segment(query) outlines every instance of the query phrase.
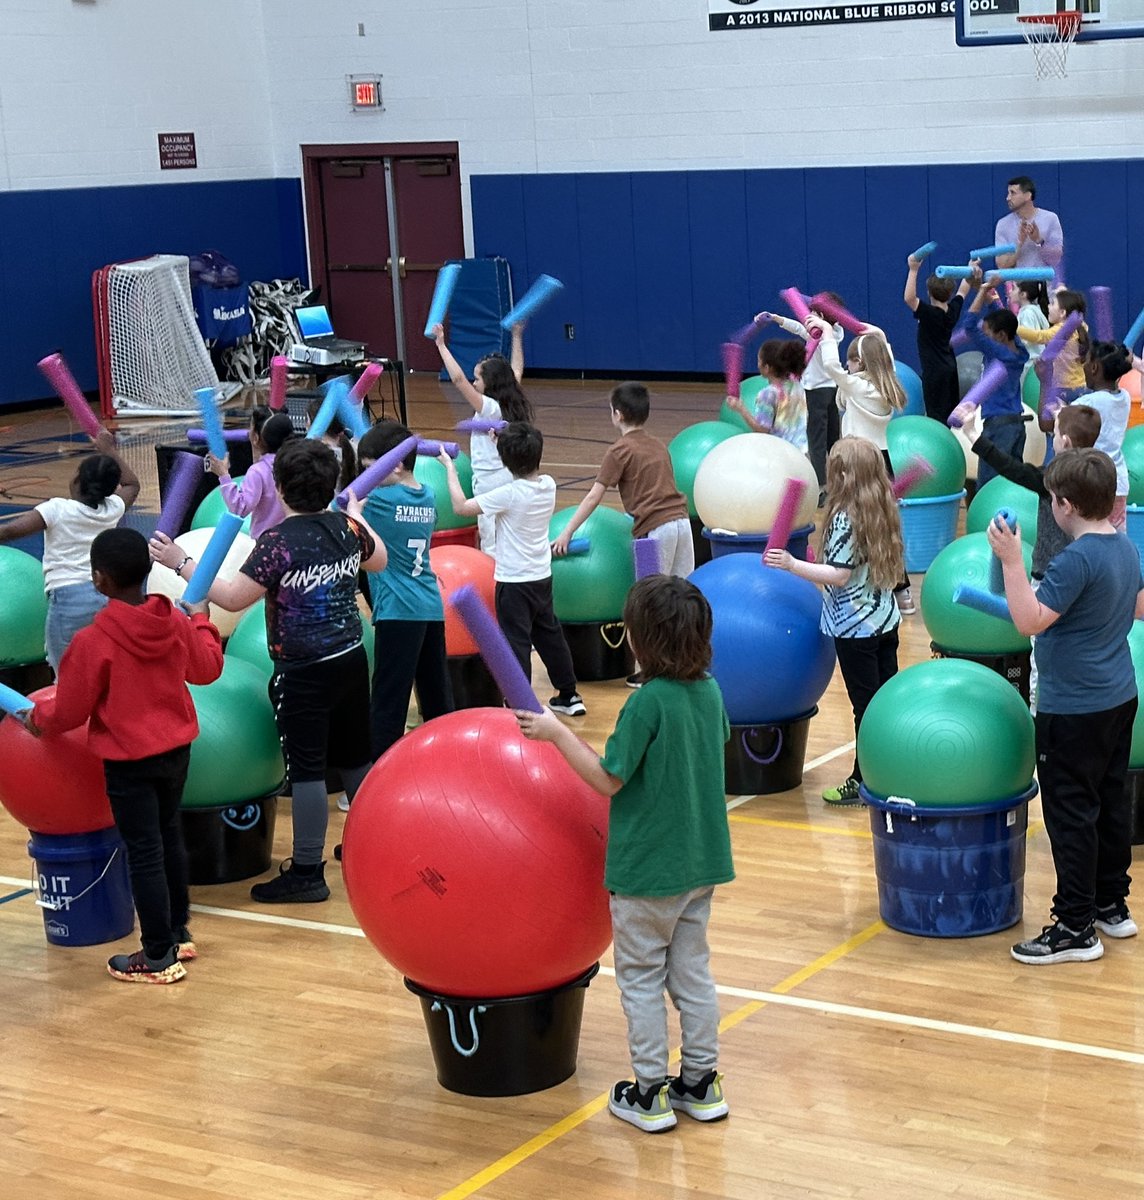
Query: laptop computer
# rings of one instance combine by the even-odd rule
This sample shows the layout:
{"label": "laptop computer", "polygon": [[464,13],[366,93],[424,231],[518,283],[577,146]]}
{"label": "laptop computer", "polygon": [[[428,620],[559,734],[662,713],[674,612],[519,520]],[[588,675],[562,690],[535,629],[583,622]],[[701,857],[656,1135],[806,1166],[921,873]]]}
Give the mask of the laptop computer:
{"label": "laptop computer", "polygon": [[292,346],[291,356],[295,361],[326,365],[339,362],[356,360],[364,357],[365,349],[364,343],[338,338],[335,334],[327,309],[323,304],[296,308],[293,313],[299,334],[299,341]]}

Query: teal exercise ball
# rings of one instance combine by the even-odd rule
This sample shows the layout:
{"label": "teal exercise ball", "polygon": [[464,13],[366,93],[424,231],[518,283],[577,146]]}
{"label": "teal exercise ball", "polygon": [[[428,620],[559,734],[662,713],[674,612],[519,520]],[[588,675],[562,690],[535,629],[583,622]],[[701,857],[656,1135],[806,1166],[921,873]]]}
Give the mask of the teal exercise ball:
{"label": "teal exercise ball", "polygon": [[[260,600],[243,613],[225,646],[226,661],[241,660],[257,668],[265,680],[269,680],[273,672],[273,663],[269,654],[265,615],[265,600]],[[364,614],[361,618],[363,643],[366,649],[372,678],[375,634],[372,622]]]}
{"label": "teal exercise ball", "polygon": [[1144,505],[1144,425],[1138,425],[1127,430],[1122,445],[1122,450],[1129,473],[1129,491],[1127,503],[1133,505]]}
{"label": "teal exercise ball", "polygon": [[182,800],[183,808],[224,806],[250,800],[274,792],[284,777],[284,765],[276,725],[267,687],[267,678],[254,665],[237,658],[225,656],[222,676],[211,684],[190,686],[200,730],[191,747],[190,763]]}
{"label": "teal exercise ball", "polygon": [[[195,529],[207,528],[214,529],[224,513],[229,511],[224,503],[221,488],[217,486],[201,501],[192,518],[190,528]],[[241,532],[250,535],[251,518],[248,514],[241,528]],[[232,480],[234,484],[241,486],[245,476],[240,476]]]}
{"label": "teal exercise ball", "polygon": [[893,419],[900,419],[905,416],[912,415],[924,416],[926,412],[924,401],[923,385],[920,376],[907,364],[894,359],[894,370],[906,396],[906,403],[903,409],[892,414]]}
{"label": "teal exercise ball", "polygon": [[[758,394],[768,385],[768,380],[760,375],[743,379],[740,386],[740,400],[747,409],[753,413]],[[719,420],[730,425],[739,432],[751,432],[752,428],[741,413],[730,407],[725,398],[719,411]]]}
{"label": "teal exercise ball", "polygon": [[1035,763],[1033,718],[1017,690],[1001,676],[981,664],[955,659],[936,659],[908,667],[883,684],[866,709],[859,732],[857,752],[866,789],[881,797],[904,798],[920,806],[945,807],[984,804],[1021,794],[1031,785]]}
{"label": "teal exercise ball", "polygon": [[41,562],[31,554],[12,546],[0,545],[0,668],[42,662],[46,655],[44,638],[47,606]]}
{"label": "teal exercise ball", "polygon": [[904,470],[915,456],[920,457],[933,468],[933,473],[910,489],[910,499],[953,495],[963,489],[966,476],[965,456],[955,436],[945,424],[925,416],[907,415],[891,421],[887,429],[887,440],[890,458],[896,475]]}
{"label": "teal exercise ball", "polygon": [[[445,468],[437,458],[425,455],[418,455],[413,474],[421,484],[431,487],[434,495],[437,514],[436,531],[474,526],[477,522],[476,516],[459,516],[454,510],[451,500]],[[462,451],[454,461],[461,486],[466,497],[472,497],[472,467],[470,457]]]}
{"label": "teal exercise ball", "polygon": [[[934,559],[924,577],[921,594],[921,610],[924,623],[935,645],[946,652],[986,656],[1017,653],[1030,650],[1030,641],[1008,620],[986,614],[954,602],[953,595],[960,584],[988,591],[990,586],[992,553],[985,533],[969,533],[946,546]],[[1031,571],[1031,547],[1024,542],[1022,546],[1026,575]]]}
{"label": "teal exercise ball", "polygon": [[[588,553],[552,558],[553,597],[555,614],[560,621],[572,623],[607,622],[620,620],[628,591],[634,582],[634,563],[632,545],[632,523],[629,517],[613,509],[599,506],[577,531],[575,537],[589,539],[590,547]],[[549,529],[550,539],[555,539],[564,529],[576,509],[570,507],[554,512]]]}
{"label": "teal exercise ball", "polygon": [[668,444],[668,452],[671,459],[676,485],[687,499],[689,515],[697,516],[694,502],[694,482],[696,473],[705,455],[716,445],[735,435],[736,430],[728,420],[699,422],[684,429]]}
{"label": "teal exercise ball", "polygon": [[[1134,621],[1128,636],[1128,641],[1139,693],[1144,694],[1144,621]],[[1144,768],[1144,706],[1139,706],[1133,725],[1129,764],[1129,768],[1135,770]]]}
{"label": "teal exercise ball", "polygon": [[1007,508],[1017,517],[1023,541],[1031,546],[1035,543],[1039,511],[1039,498],[1036,493],[1001,476],[994,476],[977,492],[967,511],[966,533],[983,533],[999,509]]}
{"label": "teal exercise ball", "polygon": [[1041,392],[1041,382],[1031,365],[1023,378],[1021,391],[1023,404],[1035,413],[1039,411]]}

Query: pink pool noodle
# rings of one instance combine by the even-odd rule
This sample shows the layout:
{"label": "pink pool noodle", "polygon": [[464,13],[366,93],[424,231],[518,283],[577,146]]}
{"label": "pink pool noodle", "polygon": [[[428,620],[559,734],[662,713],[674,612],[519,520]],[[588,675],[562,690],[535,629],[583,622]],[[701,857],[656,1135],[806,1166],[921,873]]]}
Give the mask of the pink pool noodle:
{"label": "pink pool noodle", "polygon": [[993,360],[987,364],[980,379],[969,389],[964,397],[947,419],[947,424],[953,428],[960,428],[976,408],[1005,381],[1005,368],[999,361]]}
{"label": "pink pool noodle", "polygon": [[506,427],[508,422],[501,420],[492,420],[480,418],[472,418],[459,421],[454,428],[459,432],[482,433],[498,432]]}
{"label": "pink pool noodle", "polygon": [[103,427],[87,402],[62,356],[57,353],[43,358],[38,365],[41,371],[46,377],[78,423],[93,440],[100,432]]}
{"label": "pink pool noodle", "polygon": [[934,469],[931,464],[916,454],[910,460],[901,472],[897,473],[890,485],[895,499],[901,499],[918,483],[934,474]]}
{"label": "pink pool noodle", "polygon": [[758,314],[751,322],[740,329],[732,336],[732,341],[744,344],[755,336],[766,320],[766,314]]}
{"label": "pink pool noodle", "polygon": [[810,315],[810,309],[803,295],[797,288],[790,287],[780,291],[779,295],[799,322],[805,324],[806,320]]}
{"label": "pink pool noodle", "polygon": [[736,398],[740,397],[742,374],[743,346],[737,342],[727,342],[722,345],[722,352],[725,380],[725,396]]}
{"label": "pink pool noodle", "polygon": [[275,355],[271,361],[270,378],[269,406],[272,410],[279,411],[285,407],[288,370],[288,359],[281,355]]}
{"label": "pink pool noodle", "polygon": [[853,334],[858,335],[866,331],[865,324],[844,308],[836,303],[823,293],[818,293],[811,300],[812,307],[818,310],[829,320],[840,325]]}
{"label": "pink pool noodle", "polygon": [[785,550],[796,518],[797,511],[806,487],[805,480],[794,478],[787,481],[775,518],[764,549],[764,554],[773,549]]}
{"label": "pink pool noodle", "polygon": [[457,590],[449,600],[477,645],[481,655],[510,708],[540,713],[543,709],[500,627],[473,585],[467,584]]}
{"label": "pink pool noodle", "polygon": [[358,379],[350,390],[349,397],[354,404],[361,405],[374,384],[384,371],[383,365],[378,363],[369,363],[364,369]]}
{"label": "pink pool noodle", "polygon": [[805,347],[805,351],[804,366],[809,366],[811,360],[820,347],[822,335],[822,331],[816,328],[812,328],[807,331],[808,335]]}
{"label": "pink pool noodle", "polygon": [[451,458],[456,459],[459,453],[459,445],[454,442],[444,442],[432,439],[418,439],[417,448],[417,455],[427,457],[439,457],[442,450]]}
{"label": "pink pool noodle", "polygon": [[174,455],[167,481],[166,493],[155,531],[164,533],[173,539],[178,535],[203,475],[203,461],[199,456],[178,450]]}
{"label": "pink pool noodle", "polygon": [[633,539],[633,551],[635,566],[635,579],[641,579],[648,575],[661,573],[661,569],[658,544],[654,539],[647,537]]}
{"label": "pink pool noodle", "polygon": [[1097,339],[1103,341],[1114,341],[1111,290],[1108,286],[1093,286],[1089,292],[1092,315],[1092,327]]}
{"label": "pink pool noodle", "polygon": [[416,450],[418,438],[411,436],[386,453],[363,472],[345,489],[336,496],[336,502],[339,507],[344,509],[349,502],[349,493],[351,489],[361,501],[390,474],[410,452]]}

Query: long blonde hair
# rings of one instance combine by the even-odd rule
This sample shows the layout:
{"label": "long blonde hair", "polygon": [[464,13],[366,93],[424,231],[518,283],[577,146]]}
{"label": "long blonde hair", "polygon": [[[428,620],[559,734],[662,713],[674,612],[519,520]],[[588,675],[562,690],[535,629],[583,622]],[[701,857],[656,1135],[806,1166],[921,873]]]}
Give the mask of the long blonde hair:
{"label": "long blonde hair", "polygon": [[906,396],[894,368],[894,361],[883,337],[876,333],[865,333],[856,338],[853,344],[863,373],[882,398],[895,410],[900,411],[906,406]]}
{"label": "long blonde hair", "polygon": [[844,512],[852,526],[857,556],[869,566],[869,583],[875,588],[894,588],[904,577],[904,554],[898,509],[892,493],[882,453],[872,442],[859,437],[844,436],[835,443],[827,459],[827,497],[823,521],[823,538],[824,542],[836,514]]}

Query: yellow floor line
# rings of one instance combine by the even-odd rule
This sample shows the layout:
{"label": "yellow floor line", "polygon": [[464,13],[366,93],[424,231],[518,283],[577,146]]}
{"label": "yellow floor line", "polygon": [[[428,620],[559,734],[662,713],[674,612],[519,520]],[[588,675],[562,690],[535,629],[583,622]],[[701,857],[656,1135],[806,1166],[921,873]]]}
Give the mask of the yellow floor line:
{"label": "yellow floor line", "polygon": [[771,818],[764,818],[733,812],[728,817],[730,822],[746,823],[798,831],[853,837],[870,840],[872,836],[868,828],[854,828],[835,826],[826,826],[804,822],[789,821]]}
{"label": "yellow floor line", "polygon": [[[439,1196],[437,1200],[464,1200],[602,1111],[607,1107],[609,1093],[605,1092],[546,1129],[460,1184]],[[885,930],[886,926],[879,920],[832,949],[770,989],[779,994],[788,992]],[[721,1033],[733,1028],[766,1006],[764,1001],[751,1001],[723,1018],[719,1026]],[[671,1057],[674,1062],[679,1055],[675,1054]]]}

